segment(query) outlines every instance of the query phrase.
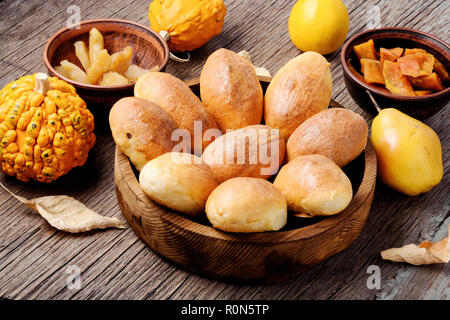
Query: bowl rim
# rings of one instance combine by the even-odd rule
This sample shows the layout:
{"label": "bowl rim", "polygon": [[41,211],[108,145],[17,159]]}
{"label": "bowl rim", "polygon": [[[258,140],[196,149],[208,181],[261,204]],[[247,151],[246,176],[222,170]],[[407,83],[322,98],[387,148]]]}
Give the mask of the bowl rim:
{"label": "bowl rim", "polygon": [[61,75],[54,69],[49,60],[48,52],[50,47],[57,38],[62,34],[71,31],[76,26],[103,23],[110,23],[125,24],[140,28],[153,35],[160,43],[163,46],[165,55],[163,62],[159,68],[158,72],[162,70],[168,65],[170,51],[167,42],[154,30],[139,23],[132,21],[120,19],[94,19],[90,20],[86,20],[61,29],[52,35],[47,41],[44,48],[43,55],[44,63],[48,70],[49,70],[65,81],[76,87],[91,90],[108,91],[114,89],[129,89],[135,86],[135,82],[126,85],[106,86],[95,85],[79,83]]}
{"label": "bowl rim", "polygon": [[[266,232],[246,233],[235,233],[222,231],[211,226],[205,225],[187,218],[182,214],[174,210],[158,204],[150,199],[141,188],[132,168],[131,162],[127,156],[121,151],[117,145],[115,151],[115,163],[114,168],[115,184],[118,176],[120,176],[120,182],[126,184],[128,189],[133,193],[136,201],[145,206],[152,206],[157,208],[155,211],[159,218],[179,228],[200,236],[212,238],[224,241],[236,241],[249,243],[268,244],[278,244],[287,242],[298,241],[313,237],[330,229],[339,224],[344,224],[350,219],[354,218],[354,214],[360,211],[361,208],[367,205],[367,201],[373,193],[376,185],[377,170],[375,150],[369,138],[366,147],[363,151],[365,157],[364,162],[364,170],[362,179],[358,189],[347,207],[341,212],[335,215],[331,215],[316,223],[304,227],[291,230]],[[199,78],[189,80],[185,81],[190,87],[199,83]],[[344,107],[332,99],[329,104],[333,107]],[[267,82],[270,77],[259,77],[260,82]],[[135,224],[131,224],[133,228]]]}
{"label": "bowl rim", "polygon": [[450,87],[448,87],[444,90],[423,96],[404,96],[388,93],[368,85],[357,78],[349,68],[345,57],[347,52],[351,49],[350,46],[355,40],[367,34],[374,33],[385,33],[391,31],[401,31],[405,33],[417,34],[439,43],[450,52],[450,48],[448,44],[433,35],[417,30],[408,28],[394,27],[383,27],[385,28],[370,29],[356,34],[346,41],[342,48],[340,55],[340,62],[346,75],[350,77],[356,85],[385,98],[404,101],[426,101],[440,98],[450,93]]}

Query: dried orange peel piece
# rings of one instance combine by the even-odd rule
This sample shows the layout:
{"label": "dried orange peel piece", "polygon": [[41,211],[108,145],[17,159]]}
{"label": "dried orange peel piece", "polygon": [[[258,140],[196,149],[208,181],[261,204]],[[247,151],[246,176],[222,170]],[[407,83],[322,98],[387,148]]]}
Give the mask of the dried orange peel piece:
{"label": "dried orange peel piece", "polygon": [[[440,263],[448,263],[450,260],[450,242],[448,241],[449,237],[447,237],[437,242],[424,241],[418,245],[413,244],[409,244],[399,248],[393,248],[382,251],[381,254],[382,259],[397,262],[402,262],[417,265],[424,265]],[[448,226],[448,232],[450,235],[450,226]]]}

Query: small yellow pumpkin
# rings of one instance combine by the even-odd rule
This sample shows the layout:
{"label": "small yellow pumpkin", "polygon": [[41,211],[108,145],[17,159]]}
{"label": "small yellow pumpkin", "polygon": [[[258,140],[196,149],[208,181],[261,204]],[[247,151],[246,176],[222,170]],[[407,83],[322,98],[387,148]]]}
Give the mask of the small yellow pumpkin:
{"label": "small yellow pumpkin", "polygon": [[93,132],[94,126],[94,119],[83,100],[77,95],[74,87],[57,78],[48,78],[46,74],[39,73],[34,75],[28,75],[10,83],[0,90],[0,165],[2,171],[23,181],[33,180],[48,183],[69,172],[72,168],[83,165],[87,158],[89,150],[93,147],[96,138]]}
{"label": "small yellow pumpkin", "polygon": [[171,51],[178,52],[191,51],[200,47],[209,41],[212,37],[221,33],[225,18],[226,12],[226,7],[223,0],[155,0],[150,3],[148,16],[150,21],[150,25],[152,29],[158,32],[163,31],[167,31],[170,35],[168,42]]}

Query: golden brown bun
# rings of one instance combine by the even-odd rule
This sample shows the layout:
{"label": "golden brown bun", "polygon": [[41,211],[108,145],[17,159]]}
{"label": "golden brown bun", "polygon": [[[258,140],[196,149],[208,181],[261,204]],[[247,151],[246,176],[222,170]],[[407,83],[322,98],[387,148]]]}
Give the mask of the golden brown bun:
{"label": "golden brown bun", "polygon": [[210,194],[218,185],[210,169],[206,164],[202,163],[200,158],[191,154],[170,152],[160,156],[152,160],[145,165],[140,174],[139,181],[142,189],[151,199],[160,204],[191,216],[195,216],[201,214],[204,210],[207,199]]}
{"label": "golden brown bun", "polygon": [[285,154],[285,144],[284,140],[278,137],[277,131],[265,125],[253,125],[230,132],[218,138],[206,148],[202,156],[203,161],[210,166],[216,178],[219,183],[235,177],[251,177],[268,179],[276,173],[284,160]]}
{"label": "golden brown bun", "polygon": [[206,213],[209,220],[214,227],[224,231],[248,233],[252,232],[275,231],[280,229],[286,224],[287,218],[287,207],[285,198],[271,183],[265,180],[256,178],[239,177],[228,180],[220,185],[212,192],[207,201],[206,206]]}
{"label": "golden brown bun", "polygon": [[289,161],[300,155],[317,154],[323,155],[333,160],[338,166],[343,167],[358,156],[366,147],[368,135],[368,127],[366,122],[361,116],[350,110],[341,108],[332,108],[320,112],[303,122],[291,135],[287,143],[287,155]]}
{"label": "golden brown bun", "polygon": [[[147,99],[161,106],[174,120],[178,127],[189,131],[191,138],[191,151],[194,151],[194,121],[201,121],[202,129],[202,135],[195,138],[201,140],[205,131],[209,129],[219,129],[213,117],[208,112],[197,96],[193,94],[189,87],[181,80],[167,73],[159,72],[148,72],[140,77],[136,82],[134,90],[135,96]],[[212,141],[202,140],[201,146],[204,148]]]}
{"label": "golden brown bun", "polygon": [[305,52],[290,61],[278,71],[272,80],[267,89],[264,100],[264,115],[265,123],[273,128],[280,130],[280,136],[287,141],[291,133],[304,121],[315,114],[327,108],[331,99],[332,89],[332,80],[329,68],[329,64],[325,58],[316,52]]}
{"label": "golden brown bun", "polygon": [[245,127],[249,125],[260,124],[262,119],[263,105],[263,92],[259,80],[253,67],[249,61],[232,51],[225,49],[219,49],[209,56],[201,72],[200,83],[201,98],[203,103],[207,109],[214,117],[221,130],[225,133],[225,129],[237,129]]}
{"label": "golden brown bun", "polygon": [[330,159],[321,155],[309,155],[305,156],[300,156],[291,161],[281,168],[274,182],[274,186],[278,188],[286,198],[289,210],[314,216],[323,215],[332,215],[340,212],[345,209],[352,199],[352,186],[350,181],[343,171]]}
{"label": "golden brown bun", "polygon": [[163,154],[172,150],[177,142],[171,141],[171,133],[178,128],[176,124],[170,116],[161,108],[157,105],[145,99],[130,97],[122,99],[115,103],[110,112],[109,117],[109,121],[113,138],[115,142],[125,155],[126,154],[139,172],[147,162]]}

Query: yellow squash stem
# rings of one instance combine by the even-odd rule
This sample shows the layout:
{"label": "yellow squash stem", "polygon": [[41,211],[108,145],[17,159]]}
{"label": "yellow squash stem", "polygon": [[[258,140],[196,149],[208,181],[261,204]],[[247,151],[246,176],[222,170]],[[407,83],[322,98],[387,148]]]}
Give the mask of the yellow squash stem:
{"label": "yellow squash stem", "polygon": [[37,73],[35,77],[35,84],[34,91],[39,93],[45,96],[48,90],[50,90],[50,82],[47,74],[45,73]]}

